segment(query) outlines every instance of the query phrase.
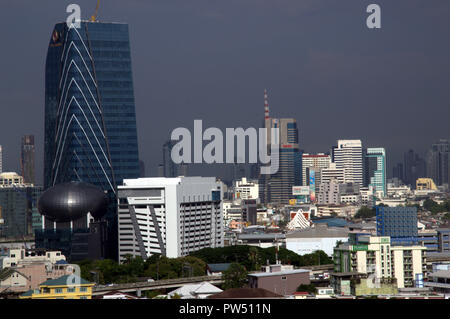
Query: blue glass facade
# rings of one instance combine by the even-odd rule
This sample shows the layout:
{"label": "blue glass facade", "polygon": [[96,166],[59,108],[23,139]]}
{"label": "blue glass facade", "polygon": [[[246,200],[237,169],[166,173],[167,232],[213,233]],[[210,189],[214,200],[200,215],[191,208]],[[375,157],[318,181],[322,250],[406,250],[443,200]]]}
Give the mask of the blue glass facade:
{"label": "blue glass facade", "polygon": [[81,181],[93,184],[114,193],[116,185],[121,183],[124,178],[139,178],[138,147],[128,28],[127,24],[112,23],[82,22],[80,28],[69,27],[64,23],[57,24],[50,40],[46,64],[45,155],[45,164],[44,182],[45,188],[68,181]]}
{"label": "blue glass facade", "polygon": [[45,112],[44,188],[71,181],[81,181],[95,185],[106,191],[110,200],[110,205],[106,217],[110,222],[110,232],[115,233],[116,199],[116,185],[120,185],[125,178],[138,178],[140,173],[135,108],[128,25],[120,23],[103,23],[82,21],[79,29],[64,23],[56,24],[51,36],[46,59]]}
{"label": "blue glass facade", "polygon": [[377,234],[379,236],[390,236],[392,243],[409,242],[416,242],[418,239],[417,214],[417,207],[384,207],[376,206],[376,212]]}

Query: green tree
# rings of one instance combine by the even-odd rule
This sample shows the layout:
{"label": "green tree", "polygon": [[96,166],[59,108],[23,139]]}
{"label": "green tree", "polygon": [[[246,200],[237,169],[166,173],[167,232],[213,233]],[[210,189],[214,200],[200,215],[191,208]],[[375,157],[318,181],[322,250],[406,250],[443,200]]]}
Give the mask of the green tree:
{"label": "green tree", "polygon": [[248,273],[245,267],[237,263],[232,263],[229,268],[225,271],[224,270],[223,276],[224,282],[223,287],[224,289],[237,288],[242,288],[246,282]]}
{"label": "green tree", "polygon": [[364,206],[360,208],[355,215],[354,218],[368,218],[375,217],[376,215],[376,211],[375,209],[371,209],[366,206]]}

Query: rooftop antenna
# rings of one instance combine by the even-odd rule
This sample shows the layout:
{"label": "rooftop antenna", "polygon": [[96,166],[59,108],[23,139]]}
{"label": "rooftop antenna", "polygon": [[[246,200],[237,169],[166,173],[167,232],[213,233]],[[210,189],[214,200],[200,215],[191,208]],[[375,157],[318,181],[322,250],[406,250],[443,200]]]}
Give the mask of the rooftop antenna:
{"label": "rooftop antenna", "polygon": [[100,0],[97,0],[97,4],[96,7],[95,12],[91,17],[90,21],[92,22],[96,22],[97,20],[98,11],[100,3]]}

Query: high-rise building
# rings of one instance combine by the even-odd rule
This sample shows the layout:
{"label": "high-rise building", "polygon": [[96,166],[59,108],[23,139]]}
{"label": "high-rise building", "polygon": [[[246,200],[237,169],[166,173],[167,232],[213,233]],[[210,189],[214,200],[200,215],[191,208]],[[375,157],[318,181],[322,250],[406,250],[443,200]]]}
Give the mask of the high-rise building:
{"label": "high-rise building", "polygon": [[[138,178],[140,173],[132,72],[128,25],[123,23],[110,23],[82,21],[78,29],[72,24],[69,28],[65,22],[55,25],[49,44],[46,63],[45,122],[44,189],[62,183],[72,181],[80,181],[92,184],[108,192],[110,204],[106,218],[109,222],[111,232],[116,234],[116,187],[126,178]],[[112,252],[111,255],[117,256],[117,252]]]}
{"label": "high-rise building", "polygon": [[36,202],[42,192],[42,187],[23,183],[23,177],[14,172],[5,172],[0,175],[0,219],[3,219],[3,224],[0,233],[0,237],[9,238],[22,238],[26,236],[34,235],[34,230],[39,229],[42,225],[40,215],[37,209]]}
{"label": "high-rise building", "polygon": [[342,168],[344,172],[344,182],[352,182],[360,184],[362,187],[363,183],[363,155],[362,144],[361,140],[337,140],[337,146],[333,147],[332,152],[332,160],[336,165],[337,169]]}
{"label": "high-rise building", "polygon": [[440,139],[439,141],[433,144],[427,155],[427,177],[431,178],[438,186],[449,184],[450,178],[450,139]]}
{"label": "high-rise building", "polygon": [[413,188],[415,187],[416,181],[419,178],[426,176],[426,166],[425,162],[418,154],[414,152],[415,151],[411,149],[404,154],[404,183],[409,186]]}
{"label": "high-rise building", "polygon": [[25,183],[31,184],[35,184],[35,146],[34,135],[26,135],[22,137],[21,150],[21,172]]}
{"label": "high-rise building", "polygon": [[395,178],[396,178],[401,181],[404,182],[404,168],[403,163],[397,163],[393,168],[393,172],[392,177]]}
{"label": "high-rise building", "polygon": [[265,101],[265,113],[264,126],[267,130],[267,147],[270,153],[270,146],[272,139],[271,132],[271,128],[278,128],[279,156],[279,166],[278,171],[274,174],[265,174],[260,176],[260,198],[262,203],[288,203],[292,196],[292,186],[297,186],[301,184],[302,164],[302,154],[299,149],[299,138],[297,124],[296,120],[292,118],[273,118],[269,117],[269,110],[267,96],[267,90],[264,95]]}
{"label": "high-rise building", "polygon": [[382,197],[386,196],[387,192],[386,185],[386,153],[384,148],[367,148],[364,153],[364,186],[367,187],[372,186],[377,194],[378,194]]}
{"label": "high-rise building", "polygon": [[187,176],[187,167],[188,167],[186,163],[182,163],[178,164],[174,163],[171,156],[172,149],[176,142],[172,140],[169,140],[163,144],[163,160],[162,169],[163,171],[161,177],[166,177],[171,178],[169,177]]}
{"label": "high-rise building", "polygon": [[139,163],[134,99],[128,25],[120,23],[104,23],[82,21],[79,29],[72,25],[69,29],[66,23],[56,24],[49,43],[46,65],[45,154],[45,188],[68,181],[82,181],[96,185],[105,190],[114,192],[115,184],[120,184],[124,178],[134,178],[139,176]]}
{"label": "high-rise building", "polygon": [[303,153],[302,156],[302,185],[304,186],[308,185],[309,174],[308,176],[307,172],[307,168],[315,168],[316,170],[317,171],[323,168],[327,168],[329,167],[331,162],[331,158],[330,155],[322,153],[314,154]]}
{"label": "high-rise building", "polygon": [[192,252],[204,248],[223,247],[223,218],[221,205],[222,199],[222,193],[221,182],[216,181],[215,177],[178,177],[176,178],[144,178],[125,180],[122,186],[118,186],[119,200],[118,214],[119,234],[119,260],[123,259],[125,255],[140,256],[144,259],[154,254],[159,254],[172,258],[188,255]]}

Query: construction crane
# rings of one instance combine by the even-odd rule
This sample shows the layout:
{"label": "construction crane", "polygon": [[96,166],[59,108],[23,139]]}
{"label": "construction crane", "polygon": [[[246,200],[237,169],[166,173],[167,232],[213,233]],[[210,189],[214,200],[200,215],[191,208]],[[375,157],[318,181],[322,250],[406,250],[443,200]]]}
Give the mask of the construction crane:
{"label": "construction crane", "polygon": [[97,4],[96,7],[95,12],[91,17],[90,21],[92,22],[96,22],[97,20],[98,11],[100,3],[100,0],[97,0]]}

